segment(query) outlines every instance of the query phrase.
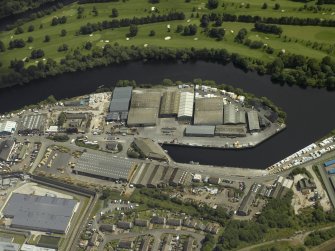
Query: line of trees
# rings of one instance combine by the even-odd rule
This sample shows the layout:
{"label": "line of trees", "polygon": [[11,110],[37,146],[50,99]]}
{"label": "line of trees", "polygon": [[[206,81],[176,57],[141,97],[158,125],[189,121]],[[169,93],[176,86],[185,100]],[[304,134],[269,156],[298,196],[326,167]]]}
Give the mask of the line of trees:
{"label": "line of trees", "polygon": [[54,17],[52,20],[51,25],[54,26],[58,25],[59,24],[65,24],[67,21],[67,17],[65,16],[61,16],[63,17],[58,18],[60,17]]}
{"label": "line of trees", "polygon": [[218,19],[222,19],[223,21],[230,22],[236,22],[257,23],[255,22],[273,24],[292,25],[296,25],[307,26],[305,25],[314,26],[324,26],[335,27],[335,19],[331,19],[309,18],[301,18],[290,16],[292,17],[266,17],[247,15],[239,15],[224,13],[223,14],[217,13],[212,13],[208,14],[204,14],[200,19],[201,24],[203,25],[205,21],[209,21],[213,22]]}
{"label": "line of trees", "polygon": [[139,18],[135,17],[131,19],[130,18],[116,19],[109,21],[106,20],[101,22],[95,23],[88,23],[85,25],[80,27],[79,33],[82,34],[90,34],[95,31],[113,28],[127,27],[131,25],[139,25],[151,23],[162,22],[174,20],[184,20],[186,15],[182,12],[170,12],[169,14],[159,15],[152,14],[151,16],[143,17]]}
{"label": "line of trees", "polygon": [[98,3],[113,2],[119,2],[119,0],[79,0],[78,3],[81,4],[94,3]]}
{"label": "line of trees", "polygon": [[59,63],[51,59],[47,59],[46,62],[40,62],[36,65],[31,65],[26,69],[22,60],[12,60],[11,65],[12,71],[6,75],[2,75],[0,81],[0,86],[9,86],[19,84],[27,83],[32,80],[60,74],[67,72],[82,71],[95,67],[119,64],[135,61],[168,61],[175,62],[179,60],[185,62],[197,60],[202,60],[224,64],[231,62],[237,67],[245,71],[254,70],[261,74],[271,74],[272,80],[279,83],[285,83],[292,85],[319,87],[325,87],[329,89],[335,89],[335,60],[328,56],[324,57],[321,62],[314,59],[306,58],[300,55],[288,54],[281,54],[275,58],[275,60],[267,64],[260,60],[245,57],[235,53],[230,53],[224,49],[206,49],[185,48],[181,49],[156,47],[152,46],[148,47],[129,47],[105,45],[103,48],[96,47],[92,49],[90,54],[81,54],[80,50],[75,50],[71,53],[67,54]]}
{"label": "line of trees", "polygon": [[276,34],[277,35],[281,35],[283,31],[281,27],[276,25],[271,24],[267,24],[256,22],[254,25],[255,30],[258,31],[266,33]]}
{"label": "line of trees", "polygon": [[43,4],[51,2],[56,2],[56,0],[7,0],[3,1],[0,1],[0,18],[8,16],[15,14],[21,13],[31,8],[37,8]]}

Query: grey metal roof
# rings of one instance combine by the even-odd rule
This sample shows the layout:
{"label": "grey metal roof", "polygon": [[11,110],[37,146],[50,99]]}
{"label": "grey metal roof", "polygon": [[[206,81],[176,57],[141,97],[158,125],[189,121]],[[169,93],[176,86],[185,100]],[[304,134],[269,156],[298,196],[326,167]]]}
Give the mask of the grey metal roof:
{"label": "grey metal roof", "polygon": [[130,99],[123,98],[125,99],[112,99],[111,103],[110,104],[109,111],[112,112],[127,112],[129,108],[129,105]]}
{"label": "grey metal roof", "polygon": [[195,99],[194,125],[195,124],[210,125],[218,125],[223,123],[223,99],[220,97],[214,97],[212,98],[199,98]]}
{"label": "grey metal roof", "polygon": [[114,179],[123,179],[127,180],[130,171],[134,165],[134,162],[126,159],[115,158],[109,154],[93,153],[95,154],[86,152],[82,154],[77,163],[74,169],[76,171],[88,174],[109,178]]}
{"label": "grey metal roof", "polygon": [[235,124],[236,122],[236,115],[235,106],[231,104],[228,104],[224,106],[224,124]]}
{"label": "grey metal roof", "polygon": [[254,110],[252,110],[247,112],[248,122],[249,130],[251,131],[255,130],[259,130],[260,128],[259,120],[258,116],[258,112]]}
{"label": "grey metal roof", "polygon": [[132,89],[134,88],[130,87],[115,87],[115,88],[113,92],[112,98],[115,99],[126,99],[130,100],[132,93]]}
{"label": "grey metal roof", "polygon": [[189,125],[191,126],[187,126],[185,132],[187,134],[192,134],[197,135],[195,134],[204,135],[214,135],[215,127],[216,126],[212,126],[198,125],[200,126],[194,125]]}
{"label": "grey metal roof", "polygon": [[60,232],[65,233],[72,216],[77,203],[76,200],[53,197],[32,195],[13,193],[3,211],[3,214],[7,217],[13,218],[11,224],[13,227],[50,232]]}
{"label": "grey metal roof", "polygon": [[3,251],[18,251],[20,249],[20,245],[15,243],[7,242],[0,242],[0,250]]}
{"label": "grey metal roof", "polygon": [[0,143],[0,160],[3,160],[8,161],[8,159],[12,151],[13,147],[15,144],[16,143],[12,140],[6,140],[1,142]]}

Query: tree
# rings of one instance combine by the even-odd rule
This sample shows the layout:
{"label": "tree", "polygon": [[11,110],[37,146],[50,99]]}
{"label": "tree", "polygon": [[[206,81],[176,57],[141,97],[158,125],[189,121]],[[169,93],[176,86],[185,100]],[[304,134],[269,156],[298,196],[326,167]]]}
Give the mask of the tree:
{"label": "tree", "polygon": [[149,3],[154,4],[156,4],[160,2],[160,0],[149,0]]}
{"label": "tree", "polygon": [[16,28],[15,32],[16,36],[17,34],[21,34],[25,32],[24,31],[22,27],[20,26]]}
{"label": "tree", "polygon": [[6,49],[4,44],[1,40],[0,42],[0,52],[4,52]]}
{"label": "tree", "polygon": [[208,0],[207,5],[208,8],[211,9],[216,9],[218,6],[218,0]]}
{"label": "tree", "polygon": [[51,25],[54,26],[59,24],[59,18],[58,17],[54,17],[52,20]]}
{"label": "tree", "polygon": [[129,36],[131,37],[135,37],[137,35],[138,31],[138,27],[135,25],[130,25],[129,32]]}
{"label": "tree", "polygon": [[44,42],[49,42],[51,38],[50,37],[49,35],[45,35]]}
{"label": "tree", "polygon": [[62,127],[66,120],[66,114],[63,112],[61,112],[58,118],[58,124],[57,122],[58,126]]}
{"label": "tree", "polygon": [[205,14],[201,17],[200,23],[201,27],[206,28],[207,28],[210,22],[209,16]]}
{"label": "tree", "polygon": [[32,43],[33,41],[33,37],[31,36],[29,36],[27,40],[28,43]]}
{"label": "tree", "polygon": [[155,36],[156,34],[154,30],[152,30],[149,32],[149,36]]}
{"label": "tree", "polygon": [[34,25],[29,25],[28,30],[28,32],[30,32],[34,31]]}
{"label": "tree", "polygon": [[263,3],[262,8],[263,9],[267,9],[268,7],[267,3]]}
{"label": "tree", "polygon": [[62,29],[61,32],[60,36],[61,35],[63,37],[67,35],[67,31],[64,29]]}
{"label": "tree", "polygon": [[96,7],[94,5],[92,11],[92,12],[94,16],[98,16],[98,11]]}
{"label": "tree", "polygon": [[36,49],[38,50],[33,50],[31,53],[31,59],[33,59],[42,58],[44,55],[44,51],[41,49]]}
{"label": "tree", "polygon": [[90,50],[92,47],[92,43],[88,41],[89,42],[86,42],[84,47],[86,50]]}
{"label": "tree", "polygon": [[59,46],[58,51],[58,52],[67,51],[68,49],[68,45],[67,44],[63,44]]}
{"label": "tree", "polygon": [[115,8],[112,9],[112,13],[111,17],[115,18],[119,16],[118,10]]}
{"label": "tree", "polygon": [[247,31],[245,28],[242,28],[235,37],[234,40],[235,42],[239,43],[243,43],[245,38],[246,37],[248,32]]}
{"label": "tree", "polygon": [[182,32],[184,28],[183,25],[179,25],[181,24],[177,25],[176,32],[177,33],[178,33]]}
{"label": "tree", "polygon": [[276,3],[274,6],[275,11],[276,10],[279,10],[280,8],[280,4]]}

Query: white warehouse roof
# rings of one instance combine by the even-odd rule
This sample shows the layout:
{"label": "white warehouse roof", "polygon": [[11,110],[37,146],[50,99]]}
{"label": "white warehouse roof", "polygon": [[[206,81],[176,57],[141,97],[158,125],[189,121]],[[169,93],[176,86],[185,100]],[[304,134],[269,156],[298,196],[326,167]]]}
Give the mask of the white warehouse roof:
{"label": "white warehouse roof", "polygon": [[0,133],[4,132],[7,133],[13,133],[16,129],[17,123],[13,121],[6,121],[4,122],[0,122]]}
{"label": "white warehouse roof", "polygon": [[192,117],[193,115],[193,108],[194,98],[194,94],[190,92],[182,92],[180,95],[180,100],[178,114],[178,118],[181,117]]}

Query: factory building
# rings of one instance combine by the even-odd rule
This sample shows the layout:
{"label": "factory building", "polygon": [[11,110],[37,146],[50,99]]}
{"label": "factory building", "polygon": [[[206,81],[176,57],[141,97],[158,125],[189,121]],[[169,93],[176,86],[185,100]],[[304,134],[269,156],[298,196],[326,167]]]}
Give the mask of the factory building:
{"label": "factory building", "polygon": [[0,241],[0,250],[5,251],[19,251],[20,249],[20,245],[15,243],[9,242]]}
{"label": "factory building", "polygon": [[258,112],[254,110],[252,110],[247,112],[248,122],[248,127],[250,132],[255,132],[260,130],[260,125],[259,121]]}
{"label": "factory building", "polygon": [[147,158],[158,160],[167,160],[167,157],[165,153],[161,147],[152,140],[148,138],[135,138],[133,142],[133,146],[137,152],[139,152],[142,157]]}
{"label": "factory building", "polygon": [[166,166],[157,165],[150,163],[142,163],[140,167],[138,168],[131,181],[131,184],[135,185],[137,187],[152,187],[150,188],[160,187],[168,185],[171,176],[174,170],[173,168]]}
{"label": "factory building", "polygon": [[109,113],[106,118],[106,121],[118,121],[123,120],[121,121],[126,121],[128,117],[129,106],[132,94],[132,87],[116,87],[113,92],[112,99],[110,103],[109,109]]}
{"label": "factory building", "polygon": [[214,97],[212,98],[196,98],[195,101],[194,122],[195,125],[218,125],[223,124],[223,99],[220,97]]}
{"label": "factory building", "polygon": [[11,227],[16,228],[63,234],[67,232],[70,226],[70,222],[77,209],[79,204],[76,200],[53,197],[32,195],[13,193],[2,212],[5,218],[11,218]]}
{"label": "factory building", "polygon": [[0,122],[0,136],[3,135],[9,135],[14,133],[16,129],[17,125],[17,123],[13,121],[3,121],[5,122]]}
{"label": "factory building", "polygon": [[46,118],[47,118],[46,114],[31,114],[29,115],[25,115],[21,120],[21,122],[19,128],[19,134],[23,134],[38,133],[44,132],[46,123]]}
{"label": "factory building", "polygon": [[185,136],[196,137],[213,137],[215,132],[215,126],[197,125],[189,125],[191,126],[187,126],[185,130]]}
{"label": "factory building", "polygon": [[180,97],[179,108],[177,117],[179,121],[191,122],[193,115],[193,114],[194,94],[190,92],[182,92],[180,95]]}
{"label": "factory building", "polygon": [[160,117],[175,117],[178,115],[180,98],[180,92],[174,91],[166,91],[168,92],[164,92],[161,100],[160,115]]}
{"label": "factory building", "polygon": [[246,126],[244,125],[217,125],[215,128],[215,134],[216,136],[229,137],[245,137],[247,132]]}
{"label": "factory building", "polygon": [[67,129],[69,131],[73,132],[85,133],[89,124],[89,122],[91,119],[91,115],[87,113],[65,113],[66,120],[64,124],[63,123],[63,128]]}
{"label": "factory building", "polygon": [[128,126],[155,126],[158,116],[160,104],[160,92],[146,92],[144,93],[133,93],[130,110],[128,116],[128,120],[127,122]]}
{"label": "factory building", "polygon": [[228,104],[224,106],[223,124],[245,124],[246,122],[246,118],[245,111],[241,110],[239,112],[233,104]]}
{"label": "factory building", "polygon": [[127,159],[123,159],[115,158],[109,154],[96,153],[92,153],[84,152],[80,157],[73,171],[76,174],[80,174],[102,179],[113,180],[121,180],[128,181],[132,172],[135,167],[135,163]]}
{"label": "factory building", "polygon": [[250,206],[251,206],[256,197],[257,193],[252,190],[254,189],[250,189],[248,193],[243,199],[241,204],[237,212],[237,215],[244,216],[250,215],[249,214]]}
{"label": "factory building", "polygon": [[191,183],[192,178],[190,174],[186,171],[182,170],[178,168],[175,168],[171,176],[169,183],[171,186],[175,186],[188,185]]}
{"label": "factory building", "polygon": [[0,160],[5,161],[10,161],[10,158],[12,154],[13,150],[15,146],[15,141],[9,139],[1,142],[0,143]]}

